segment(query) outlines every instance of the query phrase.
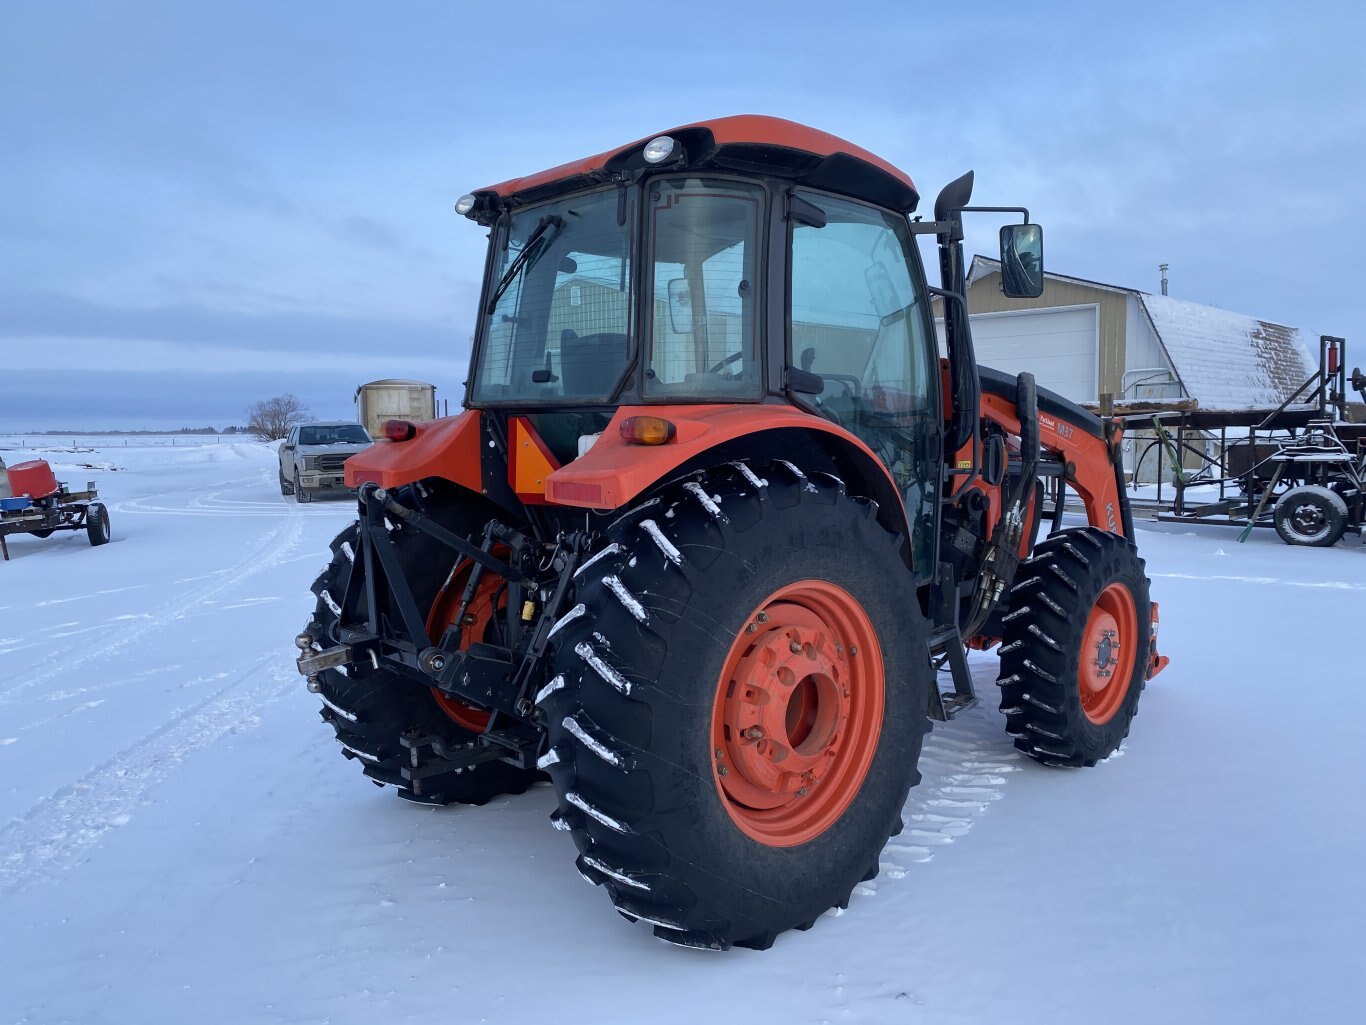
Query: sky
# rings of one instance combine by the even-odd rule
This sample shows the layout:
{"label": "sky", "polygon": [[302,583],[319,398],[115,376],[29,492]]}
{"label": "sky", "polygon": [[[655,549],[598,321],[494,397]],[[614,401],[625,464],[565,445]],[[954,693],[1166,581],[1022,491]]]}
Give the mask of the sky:
{"label": "sky", "polygon": [[[1025,206],[1044,227],[1048,270],[1156,292],[1159,263],[1168,262],[1171,295],[1349,339],[1348,365],[1366,364],[1366,298],[1356,257],[1366,230],[1366,12],[1348,3],[1255,4],[925,3],[910,0],[842,3],[520,4],[506,9],[454,3],[122,3],[5,4],[0,67],[0,430],[173,428],[241,424],[248,403],[285,392],[300,395],[317,417],[348,416],[357,384],[386,376],[432,380],[453,409],[461,398],[485,245],[482,232],[451,209],[460,194],[708,117],[758,112],[805,122],[859,144],[906,170],[917,183],[927,217],[939,187],[969,168],[976,170],[975,203]],[[969,224],[968,251],[994,255],[996,220]]]}

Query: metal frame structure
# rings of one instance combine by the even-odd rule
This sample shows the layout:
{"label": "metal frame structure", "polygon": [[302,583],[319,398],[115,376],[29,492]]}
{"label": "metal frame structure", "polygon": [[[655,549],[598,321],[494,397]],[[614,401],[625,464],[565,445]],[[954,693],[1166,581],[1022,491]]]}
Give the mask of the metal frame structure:
{"label": "metal frame structure", "polygon": [[[1157,520],[1167,522],[1195,522],[1246,527],[1273,525],[1275,499],[1291,487],[1302,485],[1332,486],[1343,492],[1349,512],[1348,528],[1361,535],[1366,522],[1366,423],[1347,422],[1347,386],[1363,391],[1366,382],[1358,370],[1348,377],[1345,368],[1346,339],[1321,335],[1319,368],[1276,408],[1233,410],[1175,410],[1123,415],[1130,426],[1153,429],[1155,437],[1135,452],[1135,468],[1151,455],[1168,460],[1172,478],[1168,486],[1159,472],[1154,497],[1130,497],[1136,510],[1152,512]],[[1217,487],[1217,498],[1206,494],[1187,498],[1188,489]],[[1196,466],[1187,469],[1185,463],[1193,455]],[[1213,454],[1207,449],[1210,441],[1218,443]]]}

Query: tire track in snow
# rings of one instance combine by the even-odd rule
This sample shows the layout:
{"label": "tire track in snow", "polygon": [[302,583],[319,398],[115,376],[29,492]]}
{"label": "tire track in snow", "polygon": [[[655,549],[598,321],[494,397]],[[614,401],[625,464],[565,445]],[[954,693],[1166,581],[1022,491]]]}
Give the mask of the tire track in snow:
{"label": "tire track in snow", "polygon": [[39,661],[31,674],[6,688],[0,689],[0,707],[10,704],[21,694],[61,674],[69,673],[81,666],[108,657],[150,633],[163,629],[182,618],[191,610],[214,599],[220,594],[256,574],[285,560],[301,537],[305,521],[294,503],[282,498],[280,503],[286,506],[284,520],[260,538],[253,549],[210,583],[186,595],[175,597],[141,620],[119,631],[114,639],[72,656],[59,652]]}
{"label": "tire track in snow", "polygon": [[128,823],[152,790],[195,753],[238,729],[254,727],[257,713],[299,687],[293,665],[276,649],[258,655],[246,670],[213,695],[171,717],[147,735],[84,776],[39,802],[25,815],[0,829],[0,894],[16,892],[78,864],[87,851],[101,843],[112,830]]}
{"label": "tire track in snow", "polygon": [[[872,896],[883,886],[907,876],[914,864],[931,861],[937,851],[965,837],[991,804],[1004,797],[1009,774],[1021,771],[1024,756],[1014,749],[1005,731],[1005,719],[992,707],[997,703],[996,658],[973,658],[974,681],[981,703],[946,723],[935,723],[933,731],[925,737],[919,765],[922,777],[920,784],[912,789],[902,810],[903,832],[889,841],[881,854],[879,875],[854,887],[854,897]],[[843,913],[833,908],[831,914]]]}

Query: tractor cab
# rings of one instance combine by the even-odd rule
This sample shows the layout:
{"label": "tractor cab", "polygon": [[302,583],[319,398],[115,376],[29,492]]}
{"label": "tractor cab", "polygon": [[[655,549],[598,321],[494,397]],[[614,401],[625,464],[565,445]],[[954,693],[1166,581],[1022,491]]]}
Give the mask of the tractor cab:
{"label": "tractor cab", "polygon": [[[848,433],[889,470],[927,563],[943,433],[939,364],[927,285],[907,215],[919,200],[910,179],[866,152],[818,131],[770,118],[740,117],[675,130],[590,161],[465,195],[456,209],[490,228],[490,253],[466,403],[473,408],[524,412],[560,466],[578,459],[623,407],[795,406]],[[749,423],[762,426],[764,410],[758,408]]]}

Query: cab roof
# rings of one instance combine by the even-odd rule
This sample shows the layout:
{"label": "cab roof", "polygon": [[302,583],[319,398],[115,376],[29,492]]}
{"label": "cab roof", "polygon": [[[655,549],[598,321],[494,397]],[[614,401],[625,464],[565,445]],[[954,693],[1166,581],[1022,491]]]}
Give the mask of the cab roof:
{"label": "cab roof", "polygon": [[[613,174],[647,169],[672,170],[723,170],[788,178],[797,183],[858,198],[907,213],[914,211],[919,197],[911,178],[903,171],[861,147],[833,135],[785,119],[749,114],[713,119],[658,132],[627,145],[523,177],[511,179],[475,192],[483,200],[470,215],[487,213],[489,199],[501,206],[520,206],[608,180]],[[641,152],[648,141],[663,134],[672,137],[682,146],[682,156],[654,166],[647,164]]]}

